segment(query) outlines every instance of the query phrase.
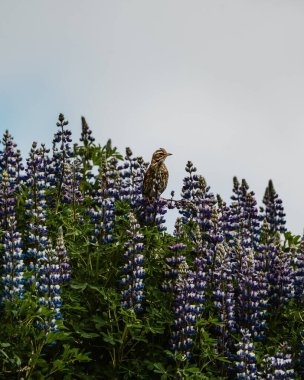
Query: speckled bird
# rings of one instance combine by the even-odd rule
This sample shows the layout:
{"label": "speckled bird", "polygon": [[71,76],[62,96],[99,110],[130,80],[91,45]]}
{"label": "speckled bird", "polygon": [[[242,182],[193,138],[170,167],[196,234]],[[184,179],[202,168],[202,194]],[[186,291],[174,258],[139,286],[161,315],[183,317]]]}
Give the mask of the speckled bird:
{"label": "speckled bird", "polygon": [[164,162],[166,158],[172,154],[167,152],[164,148],[160,148],[154,152],[151,161],[150,165],[147,170],[144,177],[143,186],[143,196],[149,199],[157,198],[164,192],[167,186],[169,174],[168,170]]}

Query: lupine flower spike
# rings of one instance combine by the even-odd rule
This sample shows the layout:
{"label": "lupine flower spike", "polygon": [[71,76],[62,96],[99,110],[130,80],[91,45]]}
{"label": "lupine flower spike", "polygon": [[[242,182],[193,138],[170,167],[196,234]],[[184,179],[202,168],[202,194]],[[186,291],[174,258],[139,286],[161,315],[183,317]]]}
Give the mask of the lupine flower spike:
{"label": "lupine flower spike", "polygon": [[143,306],[142,303],[144,299],[144,291],[143,293],[144,285],[143,278],[145,274],[143,266],[144,261],[144,257],[142,253],[144,248],[143,242],[143,236],[140,232],[140,227],[133,213],[130,213],[129,218],[130,226],[128,232],[129,239],[125,244],[125,251],[123,258],[125,263],[122,269],[122,274],[121,285],[123,286],[122,295],[122,306],[125,308],[132,308],[137,313],[143,310]]}

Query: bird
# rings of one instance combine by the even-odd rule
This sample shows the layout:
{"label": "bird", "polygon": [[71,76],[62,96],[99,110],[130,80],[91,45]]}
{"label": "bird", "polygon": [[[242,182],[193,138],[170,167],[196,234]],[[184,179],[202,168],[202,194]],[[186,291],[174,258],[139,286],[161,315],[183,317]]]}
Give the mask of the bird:
{"label": "bird", "polygon": [[172,154],[167,152],[164,148],[159,148],[153,153],[152,157],[151,162],[144,176],[142,191],[143,196],[149,200],[158,198],[165,190],[167,186],[169,174],[168,170],[164,162],[166,158]]}

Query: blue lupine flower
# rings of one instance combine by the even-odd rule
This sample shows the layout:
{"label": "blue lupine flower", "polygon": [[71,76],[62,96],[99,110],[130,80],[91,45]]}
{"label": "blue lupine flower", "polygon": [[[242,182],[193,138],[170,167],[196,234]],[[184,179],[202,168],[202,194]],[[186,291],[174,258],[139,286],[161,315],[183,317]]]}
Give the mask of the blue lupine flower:
{"label": "blue lupine flower", "polygon": [[16,190],[14,186],[14,182],[11,180],[9,175],[7,171],[2,171],[0,174],[0,226],[4,231],[8,229],[9,225],[8,219],[11,215],[15,215],[16,195]]}
{"label": "blue lupine flower", "polygon": [[[231,222],[230,224],[231,216],[231,209],[221,197],[218,193],[217,196],[217,212],[223,236],[228,243],[229,244],[229,241],[231,237]],[[234,245],[232,240],[231,244],[229,245]]]}
{"label": "blue lupine flower", "polygon": [[193,279],[195,288],[195,292],[194,296],[196,303],[196,312],[199,316],[201,314],[204,308],[205,295],[205,291],[207,287],[207,276],[206,272],[207,268],[205,265],[205,260],[207,248],[207,242],[201,238],[200,228],[197,225],[194,237],[194,252],[195,258],[193,264],[194,269],[193,272]]}
{"label": "blue lupine flower", "polygon": [[213,272],[214,282],[213,292],[214,303],[217,309],[220,320],[224,325],[220,328],[223,341],[219,342],[221,347],[225,348],[230,333],[236,331],[236,316],[235,293],[233,283],[234,275],[228,246],[221,244],[219,244],[216,249],[216,253]]}
{"label": "blue lupine flower", "polygon": [[245,255],[240,252],[240,260],[241,260],[239,273],[237,273],[237,287],[236,292],[237,296],[236,299],[238,307],[236,314],[239,329],[244,328],[248,329],[255,340],[261,340],[265,336],[266,318],[268,304],[269,288],[265,272],[258,270],[260,268],[255,266],[255,261],[253,253]]}
{"label": "blue lupine flower", "polygon": [[236,304],[235,300],[234,277],[235,275],[232,267],[231,254],[228,246],[221,243],[216,246],[216,249],[212,272],[209,276],[210,280],[209,288],[213,294],[213,301],[217,311],[218,318],[224,325],[217,327],[217,338],[219,351],[228,357],[231,357],[231,341],[232,334],[236,332]]}
{"label": "blue lupine flower", "polygon": [[186,247],[186,245],[180,241],[183,236],[182,223],[181,218],[177,218],[175,225],[174,235],[177,241],[174,245],[169,247],[171,254],[166,257],[165,261],[167,265],[166,269],[164,273],[165,278],[162,284],[162,289],[165,291],[173,291],[175,287],[175,283],[178,276],[178,269],[180,265],[186,261],[185,257],[181,253]]}
{"label": "blue lupine flower", "polygon": [[142,303],[144,299],[144,284],[143,279],[145,272],[143,267],[144,257],[142,253],[144,249],[143,236],[140,232],[140,227],[133,213],[129,213],[129,218],[130,226],[127,232],[130,239],[125,244],[125,251],[123,258],[125,263],[122,269],[123,275],[121,281],[123,288],[122,293],[122,306],[125,308],[132,308],[135,312],[139,312],[143,310]]}
{"label": "blue lupine flower", "polygon": [[56,248],[55,248],[58,258],[59,265],[60,269],[60,275],[61,281],[62,283],[67,282],[70,280],[71,276],[71,270],[70,266],[69,259],[65,245],[64,240],[63,231],[62,227],[60,227],[56,244]]}
{"label": "blue lupine flower", "polygon": [[179,241],[183,235],[181,218],[176,221],[174,234],[177,241],[174,245],[169,247],[171,254],[166,260],[168,268],[165,272],[165,280],[163,284],[163,289],[172,292],[174,297],[173,310],[174,321],[172,329],[172,333],[170,341],[170,347],[173,353],[181,353],[185,359],[190,359],[192,355],[193,337],[195,334],[195,326],[198,316],[202,313],[203,291],[203,287],[198,286],[198,283],[202,284],[201,280],[197,277],[197,273],[190,270],[187,264],[186,259],[181,253],[187,246]]}
{"label": "blue lupine flower", "polygon": [[54,332],[58,331],[57,321],[63,318],[60,310],[62,302],[60,294],[61,294],[61,288],[60,284],[63,282],[59,260],[56,250],[51,247],[49,243],[45,251],[39,253],[37,265],[39,269],[36,284],[36,289],[39,297],[38,304],[44,306],[53,312],[50,319],[45,319],[43,327],[47,332]]}
{"label": "blue lupine flower", "polygon": [[16,189],[20,184],[22,177],[22,172],[23,168],[22,159],[21,155],[20,150],[17,149],[17,146],[8,130],[6,130],[3,136],[2,141],[3,148],[0,152],[0,175],[3,170],[7,172],[11,182],[11,186]]}
{"label": "blue lupine flower", "polygon": [[302,237],[300,246],[296,251],[293,256],[292,261],[294,269],[294,284],[295,298],[296,302],[300,303],[303,302],[304,292],[304,234]]}
{"label": "blue lupine flower", "polygon": [[160,197],[157,199],[149,200],[145,200],[144,206],[141,210],[140,215],[141,219],[143,220],[145,224],[152,224],[156,225],[159,231],[165,231],[166,229],[165,223],[165,219],[164,215],[167,213],[168,205],[168,201]]}
{"label": "blue lupine flower", "polygon": [[265,206],[264,215],[269,226],[271,232],[279,232],[284,233],[286,230],[285,224],[286,224],[284,209],[282,200],[279,197],[275,190],[272,180],[270,179],[264,195],[263,202]]}
{"label": "blue lupine flower", "polygon": [[[82,181],[90,181],[95,176],[92,172],[93,164],[92,160],[95,149],[94,143],[95,139],[92,135],[92,132],[87,123],[83,115],[81,118],[82,128],[80,140],[81,144],[80,145],[76,144],[74,146],[74,151],[78,153],[76,154],[81,157],[81,162],[82,164],[80,169]],[[90,187],[86,185],[84,191],[90,193]]]}
{"label": "blue lupine flower", "polygon": [[283,251],[280,246],[280,242],[269,234],[269,226],[267,222],[264,222],[263,229],[263,233],[265,237],[263,244],[260,244],[256,252],[256,259],[258,270],[262,271],[265,273],[268,284],[268,295],[270,303],[274,306],[277,311],[291,299],[294,297],[294,270],[291,265],[293,261],[292,253]]}
{"label": "blue lupine flower", "polygon": [[81,117],[82,124],[82,128],[80,140],[84,145],[86,147],[91,144],[95,141],[95,139],[92,135],[92,132],[87,123],[84,117]]}
{"label": "blue lupine flower", "polygon": [[247,254],[251,248],[255,248],[259,240],[260,222],[260,217],[258,213],[257,203],[255,199],[255,195],[253,191],[249,191],[249,187],[246,181],[243,179],[241,185],[236,176],[233,179],[233,189],[232,202],[230,206],[229,220],[230,224],[228,228],[230,230],[229,243],[233,246],[235,238],[238,238],[240,244],[244,247]]}
{"label": "blue lupine flower", "polygon": [[22,298],[24,291],[24,268],[21,235],[17,230],[15,215],[10,215],[7,221],[8,223],[7,228],[4,232],[3,241],[3,255],[1,269],[1,281],[3,288],[2,295],[2,301],[4,305],[7,300],[13,301],[15,296],[16,297]]}
{"label": "blue lupine flower", "polygon": [[15,296],[22,298],[24,283],[24,278],[23,276],[24,268],[21,235],[17,229],[16,209],[17,199],[17,195],[20,190],[22,165],[20,151],[18,151],[11,135],[6,130],[2,140],[3,150],[0,151],[0,228],[3,232],[0,243],[2,243],[0,260],[1,268],[1,280],[3,287],[2,298],[3,304],[8,300],[12,301]]}
{"label": "blue lupine flower", "polygon": [[223,241],[224,237],[221,223],[222,222],[218,213],[215,205],[213,205],[211,215],[209,219],[209,229],[208,233],[201,233],[201,230],[198,224],[194,235],[194,241],[197,241],[199,232],[200,230],[203,250],[203,254],[201,258],[202,263],[200,264],[205,268],[206,280],[206,287],[209,291],[213,292],[214,288],[215,288],[214,275],[216,269],[217,257],[217,248]]}
{"label": "blue lupine flower", "polygon": [[68,125],[68,121],[65,119],[63,114],[60,114],[56,125],[59,129],[55,135],[53,141],[53,155],[52,162],[49,166],[49,176],[52,176],[53,182],[53,186],[56,190],[56,202],[57,208],[62,199],[62,190],[64,183],[66,179],[66,173],[65,173],[67,166],[65,165],[71,163],[71,158],[74,156],[70,142],[72,142],[71,135],[71,131],[64,128]]}
{"label": "blue lupine flower", "polygon": [[208,240],[211,246],[215,248],[216,245],[224,240],[224,234],[222,224],[222,219],[221,219],[216,206],[214,204],[212,207],[212,213],[209,221],[210,225],[210,228],[209,228],[207,240]]}
{"label": "blue lupine flower", "polygon": [[84,198],[82,193],[80,189],[80,180],[82,179],[81,168],[81,164],[80,160],[76,159],[74,161],[69,163],[66,161],[64,170],[65,174],[65,179],[62,186],[62,191],[63,199],[65,203],[72,204],[74,209],[78,205],[82,202]]}
{"label": "blue lupine flower", "polygon": [[46,191],[47,187],[46,178],[47,153],[44,146],[37,148],[37,143],[34,142],[31,148],[25,171],[26,172],[24,180],[25,187],[25,191],[27,191],[27,197],[25,201],[25,214],[28,227],[25,234],[27,239],[26,262],[30,271],[32,271],[32,276],[30,281],[34,282],[38,272],[37,261],[40,256],[45,250],[48,243],[46,221]]}
{"label": "blue lupine flower", "polygon": [[200,309],[197,309],[195,293],[194,277],[184,259],[179,264],[177,270],[177,278],[176,278],[173,290],[174,296],[174,302],[173,309],[174,321],[170,343],[172,352],[176,354],[179,353],[183,354],[185,358],[190,359],[192,355],[191,352],[191,348],[193,345],[193,337],[195,334],[195,324],[199,313],[200,315]]}
{"label": "blue lupine flower", "polygon": [[185,169],[188,174],[187,178],[186,176],[183,181],[182,194],[181,193],[182,198],[185,202],[182,203],[182,207],[179,212],[183,215],[182,219],[184,224],[185,224],[192,220],[198,224],[200,228],[203,233],[207,233],[209,230],[211,225],[210,220],[211,218],[213,205],[217,202],[213,194],[209,192],[210,188],[206,183],[204,177],[195,174],[197,170],[191,161],[188,161]]}
{"label": "blue lupine flower", "polygon": [[16,194],[19,191],[22,177],[21,172],[23,169],[23,164],[22,166],[20,151],[16,149],[17,146],[8,131],[5,131],[2,141],[3,148],[0,152],[0,223],[0,227],[5,231],[9,226],[8,219],[11,215],[15,215],[15,206],[17,202]]}
{"label": "blue lupine flower", "polygon": [[267,355],[263,360],[262,364],[263,370],[262,374],[261,379],[274,380],[291,380],[295,378],[295,372],[293,368],[293,362],[292,357],[290,353],[290,347],[284,342],[279,348],[278,352],[273,356]]}
{"label": "blue lupine flower", "polygon": [[237,350],[236,355],[236,359],[234,364],[236,375],[236,379],[252,380],[256,380],[257,378],[256,356],[254,351],[255,349],[254,344],[253,346],[251,335],[249,331],[245,329],[241,330],[242,337],[240,342],[235,345]]}
{"label": "blue lupine flower", "polygon": [[91,221],[94,226],[94,236],[92,236],[92,242],[105,243],[113,242],[113,236],[112,232],[114,224],[114,215],[115,203],[118,199],[119,193],[118,185],[116,179],[118,178],[117,163],[117,159],[112,159],[109,161],[104,161],[97,181],[98,186],[93,197],[94,205],[89,211]]}
{"label": "blue lupine flower", "polygon": [[143,179],[147,166],[142,157],[133,157],[132,158],[133,154],[130,148],[126,148],[126,154],[124,162],[117,167],[120,172],[120,177],[121,181],[120,186],[120,199],[130,202],[131,206],[135,208],[141,206],[143,201],[142,194],[142,187]]}

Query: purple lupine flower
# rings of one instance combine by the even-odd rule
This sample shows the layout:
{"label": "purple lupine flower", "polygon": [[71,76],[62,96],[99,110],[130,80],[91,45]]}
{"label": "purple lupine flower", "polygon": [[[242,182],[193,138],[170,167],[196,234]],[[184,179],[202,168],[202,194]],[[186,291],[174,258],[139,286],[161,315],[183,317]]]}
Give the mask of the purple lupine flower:
{"label": "purple lupine flower", "polygon": [[66,169],[66,164],[70,163],[73,156],[73,152],[70,143],[72,142],[71,135],[71,131],[64,128],[68,125],[68,121],[65,119],[63,114],[60,114],[56,125],[59,129],[55,135],[53,141],[53,156],[52,163],[53,164],[49,165],[50,173],[54,181],[54,185],[53,185],[57,192],[56,197],[56,202],[57,208],[61,202],[62,198],[62,189],[65,181]]}
{"label": "purple lupine flower", "polygon": [[1,297],[4,304],[8,301],[13,301],[15,296],[16,297],[22,298],[24,291],[24,268],[22,247],[21,234],[17,231],[15,215],[10,215],[7,220],[8,224],[3,237],[3,251],[4,253],[1,267],[1,281],[3,289]]}
{"label": "purple lupine flower", "polygon": [[[199,179],[196,173],[197,172],[197,168],[195,167],[191,161],[188,161],[185,169],[188,174],[188,176],[183,179],[182,196],[182,198],[186,200],[190,200],[196,197],[196,192],[199,188],[199,184],[198,181]],[[188,220],[192,216],[185,211],[183,211],[180,213],[184,216],[183,217],[182,219],[185,224]]]}
{"label": "purple lupine flower", "polygon": [[164,215],[167,213],[168,205],[168,201],[160,197],[157,199],[149,200],[145,200],[144,206],[140,211],[140,216],[142,220],[143,220],[145,224],[151,224],[156,225],[158,230],[161,231],[165,231],[166,229],[165,223],[165,219]]}
{"label": "purple lupine flower", "polygon": [[82,202],[84,198],[82,193],[80,189],[80,180],[82,179],[81,168],[81,164],[80,160],[76,159],[72,162],[66,162],[64,170],[65,172],[65,179],[62,186],[62,193],[64,202],[72,205],[74,209],[78,205]]}
{"label": "purple lupine flower", "polygon": [[[166,260],[168,268],[165,272],[165,280],[163,284],[163,289],[173,293],[173,312],[174,320],[170,342],[171,351],[175,354],[181,354],[186,359],[190,359],[192,355],[193,337],[195,334],[195,326],[198,316],[202,313],[203,291],[203,286],[199,287],[199,279],[196,272],[189,270],[185,257],[181,253],[187,246],[180,241],[183,235],[181,218],[176,221],[174,233],[177,243],[169,247],[171,254]],[[202,285],[202,281],[200,281],[200,285]]]}
{"label": "purple lupine flower", "polygon": [[208,237],[209,233],[212,226],[212,222],[211,222],[213,210],[216,203],[216,199],[213,193],[210,192],[210,188],[207,184],[205,179],[203,176],[199,176],[198,179],[199,188],[198,188],[194,197],[196,208],[197,206],[198,212],[195,221],[200,227],[202,232],[207,234]]}
{"label": "purple lupine flower", "polygon": [[290,353],[290,348],[287,343],[283,343],[279,348],[278,352],[273,356],[266,355],[263,360],[262,365],[263,371],[261,374],[260,379],[273,380],[291,380],[295,378],[295,372],[293,368],[293,362],[292,357]]}
{"label": "purple lupine flower", "polygon": [[242,337],[240,342],[235,345],[237,350],[236,355],[236,359],[234,365],[236,374],[235,379],[253,380],[257,380],[257,372],[256,361],[257,363],[255,352],[254,353],[255,348],[253,344],[250,332],[245,329],[241,330]]}
{"label": "purple lupine flower", "polygon": [[262,276],[266,279],[269,304],[273,306],[276,313],[280,312],[281,308],[291,299],[294,297],[294,270],[292,266],[293,259],[291,252],[284,252],[280,246],[280,242],[277,237],[270,236],[268,223],[264,221],[262,229],[263,243],[260,243],[255,252],[255,263],[256,271],[258,271],[260,276]]}
{"label": "purple lupine flower", "polygon": [[268,282],[264,271],[257,270],[254,257],[253,252],[249,254],[245,255],[240,252],[241,260],[239,272],[237,273],[236,300],[237,307],[236,310],[237,323],[239,329],[246,328],[255,340],[260,340],[264,338],[266,323],[266,318],[268,303]]}
{"label": "purple lupine flower", "polygon": [[92,131],[89,127],[84,117],[82,115],[81,119],[82,123],[82,130],[80,140],[84,145],[86,147],[91,144],[95,141],[95,139],[92,135]]}
{"label": "purple lupine flower", "polygon": [[212,212],[211,216],[209,220],[210,226],[209,230],[208,235],[202,234],[199,225],[197,224],[198,230],[197,228],[194,234],[194,241],[198,240],[198,236],[199,230],[201,234],[203,253],[200,258],[201,262],[201,266],[205,268],[206,289],[212,293],[214,289],[215,285],[214,278],[214,273],[216,269],[217,263],[217,246],[221,244],[224,238],[220,219],[215,206],[213,204],[212,208]]}
{"label": "purple lupine flower", "polygon": [[222,220],[215,205],[213,205],[212,208],[212,213],[209,221],[210,225],[209,231],[208,234],[208,239],[211,246],[214,247],[219,243],[221,243],[224,239],[224,234],[222,224]]}
{"label": "purple lupine flower", "polygon": [[21,298],[23,293],[24,280],[23,275],[24,268],[21,235],[17,229],[16,211],[17,199],[17,195],[20,189],[22,165],[20,151],[18,151],[11,135],[6,130],[2,140],[3,150],[0,151],[0,228],[3,232],[1,238],[0,243],[2,243],[0,259],[0,264],[2,268],[2,272],[1,281],[3,285],[3,293],[2,295],[4,304],[8,300],[12,300],[16,296]]}
{"label": "purple lupine flower", "polygon": [[301,342],[300,343],[300,352],[299,359],[297,364],[299,365],[299,374],[301,374],[303,378],[304,374],[304,330],[303,327],[300,333]]}
{"label": "purple lupine flower", "polygon": [[215,259],[211,275],[209,275],[213,280],[212,286],[209,287],[213,294],[213,301],[216,308],[219,319],[224,325],[218,327],[218,331],[217,338],[219,351],[229,357],[231,356],[231,339],[232,333],[235,333],[236,329],[236,313],[234,281],[234,273],[232,268],[231,253],[228,245],[221,243],[216,246]]}
{"label": "purple lupine flower", "polygon": [[255,194],[253,191],[249,191],[249,186],[244,178],[241,185],[242,194],[241,203],[244,215],[245,223],[243,227],[248,231],[248,238],[246,246],[251,248],[255,248],[257,243],[259,242],[260,228],[260,224],[261,218],[258,212],[257,202],[255,198]]}
{"label": "purple lupine flower", "polygon": [[233,177],[233,194],[231,197],[232,203],[231,201],[230,208],[231,212],[230,213],[230,229],[233,233],[232,232],[232,237],[234,237],[240,229],[241,228],[242,214],[241,200],[242,192],[240,188],[240,184],[237,177]]}
{"label": "purple lupine flower", "polygon": [[15,215],[16,196],[15,191],[14,182],[11,181],[7,171],[2,171],[0,174],[0,225],[1,229],[6,230],[9,226],[8,220],[11,215]]}
{"label": "purple lupine flower", "polygon": [[205,299],[205,291],[207,287],[207,277],[205,263],[205,259],[207,248],[208,243],[204,240],[202,240],[200,230],[198,226],[196,226],[196,230],[194,236],[194,252],[195,258],[193,264],[194,269],[193,272],[193,279],[195,288],[195,292],[194,297],[197,305],[196,312],[199,316],[201,314],[204,308],[203,306]]}
{"label": "purple lupine flower", "polygon": [[130,202],[131,206],[135,208],[141,205],[143,201],[142,194],[142,185],[145,172],[147,168],[147,165],[141,157],[133,157],[132,158],[133,154],[130,148],[126,148],[126,153],[125,160],[118,168],[120,172],[121,182],[120,195],[120,199]]}
{"label": "purple lupine flower", "polygon": [[[50,150],[46,148],[45,144],[41,144],[41,145],[38,149],[35,141],[32,145],[33,152],[30,152],[28,160],[36,160],[40,161],[32,165],[33,166],[39,166],[39,171],[42,173],[45,184],[45,189],[50,189],[54,188],[56,183],[55,170],[55,163],[53,159],[49,156]],[[25,178],[27,181],[28,177],[26,174]],[[28,167],[32,164],[27,164]],[[33,155],[33,157],[30,156]]]}
{"label": "purple lupine flower", "polygon": [[275,190],[272,180],[270,179],[264,195],[263,202],[265,206],[265,209],[261,209],[264,211],[264,215],[268,224],[269,224],[269,228],[271,232],[277,232],[284,233],[286,230],[285,224],[286,224],[284,209],[282,200],[279,197]]}
{"label": "purple lupine flower", "polygon": [[303,302],[304,292],[304,236],[303,234],[301,241],[300,247],[296,250],[293,256],[294,278],[294,282],[295,298],[296,302],[300,303]]}
{"label": "purple lupine flower", "polygon": [[125,308],[132,308],[136,313],[142,311],[143,309],[142,303],[144,298],[144,294],[143,290],[144,286],[143,278],[145,274],[143,266],[144,258],[142,252],[144,249],[143,236],[140,232],[140,227],[133,213],[129,213],[129,219],[130,225],[128,231],[129,240],[125,244],[125,251],[123,256],[125,264],[122,269],[123,275],[121,281],[123,288],[121,292],[122,296],[122,306]]}
{"label": "purple lupine flower", "polygon": [[109,161],[104,161],[99,175],[97,179],[97,189],[93,196],[94,206],[88,211],[94,228],[94,235],[91,239],[93,243],[100,243],[98,244],[113,242],[113,237],[112,232],[114,224],[114,216],[115,202],[117,201],[119,192],[117,180],[118,176],[117,167],[117,159],[112,159]]}
{"label": "purple lupine flower", "polygon": [[5,231],[8,226],[8,218],[15,213],[15,206],[17,202],[16,195],[20,189],[21,179],[21,172],[23,169],[22,161],[20,151],[16,149],[17,146],[8,131],[5,131],[2,141],[3,148],[0,152],[0,180],[1,184],[0,193],[0,227]]}
{"label": "purple lupine flower", "polygon": [[3,136],[2,140],[3,150],[0,150],[0,172],[5,171],[8,173],[12,186],[16,188],[19,186],[22,176],[23,165],[20,150],[17,149],[17,146],[8,130],[6,130]]}
{"label": "purple lupine flower", "polygon": [[31,148],[25,171],[26,172],[24,180],[25,188],[27,195],[25,202],[25,217],[28,227],[25,234],[27,239],[26,244],[27,247],[25,255],[25,260],[28,267],[32,274],[30,281],[35,281],[39,269],[37,266],[38,257],[45,251],[48,239],[47,238],[46,215],[46,196],[45,192],[47,188],[45,169],[46,171],[47,152],[44,146],[37,148],[37,143],[34,142]]}
{"label": "purple lupine flower", "polygon": [[58,320],[62,320],[62,315],[60,309],[62,304],[61,295],[60,297],[61,289],[60,283],[62,283],[61,270],[58,256],[56,250],[52,248],[51,244],[49,243],[45,251],[39,253],[38,261],[37,265],[39,269],[36,284],[36,289],[39,297],[38,304],[47,307],[52,313],[51,319],[45,319],[44,323],[42,327],[48,332],[54,332],[58,331]]}
{"label": "purple lupine flower", "polygon": [[82,115],[81,119],[82,129],[81,134],[80,141],[82,145],[75,144],[74,146],[75,150],[80,157],[82,162],[81,169],[82,181],[89,180],[94,177],[92,171],[93,165],[92,160],[93,152],[95,147],[94,143],[95,139],[92,135],[92,131],[89,127],[84,117]]}
{"label": "purple lupine flower", "polygon": [[[200,265],[203,270],[205,278],[205,287],[208,291],[209,294],[213,294],[214,290],[215,290],[217,285],[215,279],[216,276],[215,273],[217,269],[218,260],[217,254],[222,251],[222,243],[224,239],[220,216],[219,216],[215,205],[212,205],[212,213],[209,219],[209,229],[208,234],[201,234],[202,240],[202,248],[203,250],[199,260],[201,261]],[[196,232],[194,241],[198,239],[198,234],[201,229],[197,223],[198,228]],[[218,246],[220,247],[218,251]],[[196,257],[195,261],[198,259]]]}
{"label": "purple lupine flower", "polygon": [[233,245],[233,240],[231,243],[230,239],[231,237],[231,233],[230,231],[232,230],[230,221],[231,219],[231,209],[227,204],[221,197],[218,193],[217,196],[217,212],[223,236],[228,243],[229,245]]}
{"label": "purple lupine flower", "polygon": [[233,245],[234,239],[237,238],[246,251],[248,253],[251,248],[255,248],[259,240],[260,224],[260,217],[258,213],[257,203],[255,199],[255,195],[253,191],[249,191],[249,186],[244,178],[240,184],[236,176],[233,179],[233,189],[232,202],[230,206],[230,212],[229,217],[230,225],[228,228],[230,231],[230,236],[229,241],[230,245]]}
{"label": "purple lupine flower", "polygon": [[[177,268],[177,276],[173,290],[174,296],[173,313],[174,317],[174,321],[170,343],[171,349],[173,353],[178,354],[178,353],[182,354],[185,358],[190,359],[192,355],[191,348],[193,345],[193,337],[195,334],[195,326],[197,318],[201,311],[200,307],[196,303],[196,294],[193,274],[189,269],[185,260],[181,260]],[[170,247],[175,250],[176,246]]]}
{"label": "purple lupine flower", "polygon": [[116,201],[120,199],[121,180],[119,171],[118,166],[118,160],[115,158],[111,158],[107,163],[104,171],[106,172],[106,178],[105,178],[107,185],[107,189],[108,195],[112,197]]}
{"label": "purple lupine flower", "polygon": [[214,270],[214,280],[215,284],[214,297],[215,301],[214,302],[219,312],[220,320],[225,323],[226,327],[231,331],[235,331],[236,327],[235,302],[235,293],[233,285],[233,273],[229,251],[228,245],[219,244],[217,247],[215,267]]}
{"label": "purple lupine flower", "polygon": [[199,225],[202,232],[204,233],[208,233],[211,224],[210,222],[213,205],[217,202],[213,194],[209,192],[210,188],[206,183],[204,177],[195,174],[197,170],[191,161],[188,161],[185,169],[188,174],[188,176],[184,178],[181,197],[184,201],[182,203],[182,207],[179,212],[183,215],[182,219],[185,224],[192,220]]}
{"label": "purple lupine flower", "polygon": [[182,227],[182,220],[177,217],[175,225],[174,235],[177,241],[174,245],[169,247],[171,254],[166,257],[165,260],[167,266],[164,273],[165,278],[162,284],[162,289],[165,291],[173,291],[175,287],[175,283],[178,276],[178,271],[179,265],[186,261],[185,257],[181,253],[187,246],[183,243],[181,241],[184,233]]}
{"label": "purple lupine flower", "polygon": [[61,282],[64,283],[69,281],[71,277],[71,269],[67,252],[64,241],[63,230],[61,226],[59,229],[58,236],[55,249],[58,257],[59,264],[60,270],[60,274]]}

